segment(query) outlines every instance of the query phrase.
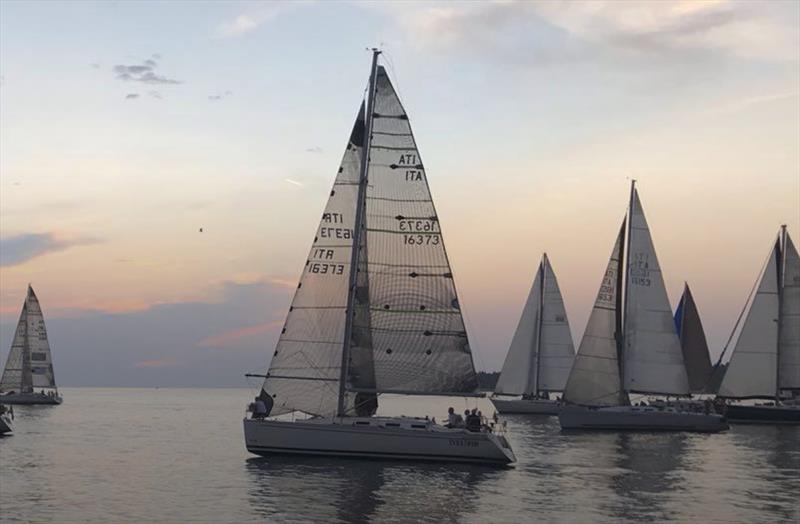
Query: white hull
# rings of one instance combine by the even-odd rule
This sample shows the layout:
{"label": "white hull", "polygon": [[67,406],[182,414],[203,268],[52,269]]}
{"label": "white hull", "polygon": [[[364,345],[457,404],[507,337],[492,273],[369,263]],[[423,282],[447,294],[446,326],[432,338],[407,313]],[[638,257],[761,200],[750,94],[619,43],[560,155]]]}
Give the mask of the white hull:
{"label": "white hull", "polygon": [[528,414],[551,415],[558,415],[562,405],[559,401],[543,399],[510,399],[506,400],[493,397],[490,399],[498,411],[503,414]]}
{"label": "white hull", "polygon": [[652,407],[625,406],[601,408],[588,408],[565,406],[559,414],[559,419],[562,429],[595,430],[669,431],[716,432],[727,430],[729,426],[722,415],[710,414],[681,411],[670,408],[659,409]]}
{"label": "white hull", "polygon": [[0,403],[10,405],[57,405],[61,404],[63,400],[61,396],[50,396],[39,393],[11,393],[0,395]]}
{"label": "white hull", "polygon": [[248,452],[260,455],[283,454],[324,455],[343,457],[353,457],[489,463],[496,464],[507,464],[517,461],[504,436],[486,432],[471,432],[464,429],[448,429],[425,420],[406,418],[354,418],[314,419],[294,421],[244,419],[245,442]]}
{"label": "white hull", "polygon": [[10,417],[4,414],[5,415],[0,415],[0,435],[5,435],[13,432],[13,423]]}

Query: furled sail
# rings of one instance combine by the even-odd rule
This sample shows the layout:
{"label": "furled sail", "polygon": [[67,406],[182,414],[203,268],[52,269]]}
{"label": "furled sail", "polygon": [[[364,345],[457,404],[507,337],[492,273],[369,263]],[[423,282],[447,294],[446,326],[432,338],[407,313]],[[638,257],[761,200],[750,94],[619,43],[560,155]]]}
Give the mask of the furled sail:
{"label": "furled sail", "polygon": [[703,393],[711,380],[712,368],[706,339],[698,311],[688,284],[685,285],[684,291],[675,313],[675,326],[679,336],[690,387],[692,393]]}
{"label": "furled sail", "polygon": [[[334,413],[337,407],[350,268],[361,157],[365,123],[365,112],[363,103],[357,117],[338,172],[278,342],[262,389],[273,398],[274,405],[271,413],[275,415],[297,411],[318,415],[328,415]],[[352,406],[354,398],[349,398],[347,405]]]}
{"label": "furled sail", "polygon": [[524,307],[495,389],[495,394],[518,395],[535,393],[532,389],[536,386],[530,378],[536,374],[536,350],[538,335],[539,317],[542,298],[542,265],[540,264]]}
{"label": "furled sail", "polygon": [[610,257],[596,300],[590,316],[565,388],[564,398],[571,403],[590,406],[607,406],[624,404],[624,394],[621,384],[618,355],[618,343],[620,324],[620,279],[622,272],[622,248],[624,244],[625,226],[623,222]]}
{"label": "furled sail", "polygon": [[544,288],[543,307],[541,325],[541,339],[539,351],[539,365],[537,387],[538,391],[563,391],[567,381],[575,356],[574,346],[564,303],[556,277],[548,258],[545,254],[542,262],[544,270]]}
{"label": "furled sail", "polygon": [[629,217],[630,225],[627,284],[625,311],[625,324],[624,371],[625,389],[630,392],[672,395],[685,395],[689,393],[689,385],[680,343],[675,329],[673,316],[647,222],[637,192],[634,187]]}
{"label": "furled sail", "polygon": [[56,388],[52,362],[52,358],[43,314],[38,300],[31,286],[29,286],[17,326],[0,384],[0,391],[5,392],[11,391],[28,393],[37,388]]}
{"label": "furled sail", "polygon": [[731,398],[772,398],[776,395],[779,304],[779,292],[780,242],[778,238],[771,251],[735,346],[724,377],[717,396]]}
{"label": "furled sail", "polygon": [[366,200],[366,237],[368,274],[369,326],[373,351],[376,389],[381,392],[433,394],[474,392],[478,385],[470,348],[450,265],[445,251],[439,219],[433,204],[427,180],[427,174],[415,142],[407,115],[384,68],[379,66],[377,70]]}
{"label": "furled sail", "polygon": [[780,314],[779,361],[779,388],[783,390],[794,389],[800,389],[800,257],[797,250],[787,232],[784,231],[783,254],[783,269]]}

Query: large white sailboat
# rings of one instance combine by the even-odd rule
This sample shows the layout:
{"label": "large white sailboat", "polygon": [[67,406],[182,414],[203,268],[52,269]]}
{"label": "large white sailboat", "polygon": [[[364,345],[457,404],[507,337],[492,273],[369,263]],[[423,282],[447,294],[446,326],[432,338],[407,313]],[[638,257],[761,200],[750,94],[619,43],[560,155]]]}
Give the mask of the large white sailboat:
{"label": "large white sailboat", "polygon": [[54,377],[52,356],[41,306],[31,286],[29,285],[12,344],[0,382],[0,404],[36,404],[57,405],[63,401],[58,392]]}
{"label": "large white sailboat", "polygon": [[800,424],[800,317],[800,257],[788,233],[786,226],[782,226],[770,252],[754,294],[745,307],[749,309],[718,392],[718,398],[733,401],[762,399],[772,401],[756,405],[730,402],[725,408],[728,420],[741,423]]}
{"label": "large white sailboat", "polygon": [[717,414],[691,411],[667,405],[653,406],[631,406],[629,394],[643,394],[667,396],[689,396],[690,390],[685,365],[662,275],[650,233],[634,181],[632,185],[627,217],[620,230],[565,389],[564,399],[572,405],[563,407],[558,416],[562,429],[659,430],[714,432],[728,428],[723,417]]}
{"label": "large white sailboat", "polygon": [[[544,253],[525,305],[491,400],[500,413],[512,413],[557,415],[562,402],[550,397],[553,393],[563,391],[573,363],[575,352],[564,303],[556,277],[548,258]],[[502,398],[516,396],[522,398]]]}
{"label": "large white sailboat", "polygon": [[362,104],[337,175],[260,394],[270,417],[303,412],[311,418],[290,420],[257,416],[243,420],[246,449],[255,454],[308,454],[507,464],[516,460],[505,436],[484,425],[450,428],[422,418],[375,417],[379,394],[475,396],[478,385],[472,355],[424,166],[416,146],[407,115],[374,50],[366,101]]}

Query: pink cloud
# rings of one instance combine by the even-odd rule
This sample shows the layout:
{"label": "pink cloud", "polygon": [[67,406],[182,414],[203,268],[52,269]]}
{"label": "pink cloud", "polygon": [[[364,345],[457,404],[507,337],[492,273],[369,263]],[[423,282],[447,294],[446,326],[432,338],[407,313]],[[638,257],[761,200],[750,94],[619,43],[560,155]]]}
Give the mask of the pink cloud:
{"label": "pink cloud", "polygon": [[172,367],[177,365],[177,362],[171,359],[167,359],[163,360],[159,359],[155,359],[151,360],[147,360],[136,362],[133,367],[140,368],[153,368]]}
{"label": "pink cloud", "polygon": [[225,346],[233,342],[244,339],[276,329],[282,326],[283,321],[273,321],[265,323],[246,327],[221,333],[222,334],[207,337],[196,343],[196,347],[216,347]]}

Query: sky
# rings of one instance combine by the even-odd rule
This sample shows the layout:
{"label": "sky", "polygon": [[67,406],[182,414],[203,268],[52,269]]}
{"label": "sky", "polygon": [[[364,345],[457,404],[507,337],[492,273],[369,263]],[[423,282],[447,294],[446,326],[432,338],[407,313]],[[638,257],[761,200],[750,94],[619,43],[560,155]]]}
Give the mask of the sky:
{"label": "sky", "polygon": [[32,284],[44,308],[59,384],[104,386],[246,386],[244,372],[265,372],[367,83],[371,46],[383,47],[383,59],[408,112],[426,167],[479,370],[499,370],[543,251],[548,254],[560,283],[577,348],[627,203],[630,179],[635,177],[673,305],[688,280],[704,322],[713,358],[722,350],[781,223],[800,242],[800,3],[794,1],[522,2],[449,3],[380,2],[0,2],[0,361],[4,362],[28,283]]}

